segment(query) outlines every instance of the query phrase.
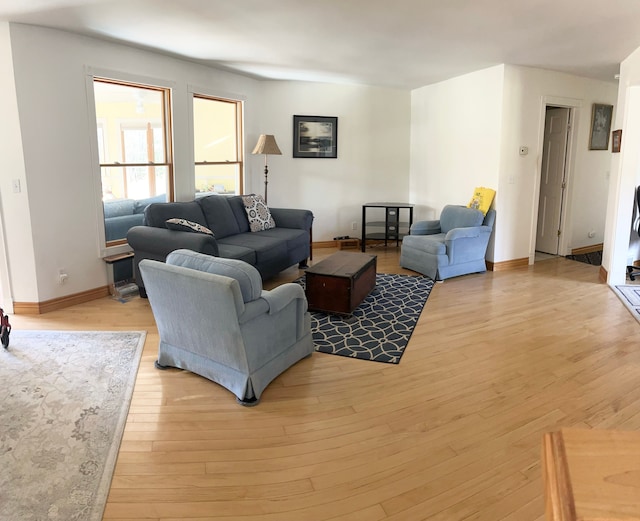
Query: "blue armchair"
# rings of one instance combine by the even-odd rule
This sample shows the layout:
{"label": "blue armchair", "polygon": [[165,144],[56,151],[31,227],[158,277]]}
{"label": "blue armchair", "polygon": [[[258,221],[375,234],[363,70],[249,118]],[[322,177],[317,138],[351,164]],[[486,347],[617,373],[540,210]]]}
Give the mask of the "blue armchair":
{"label": "blue armchair", "polygon": [[485,255],[495,220],[495,210],[489,210],[485,216],[478,210],[456,205],[447,205],[443,209],[439,220],[421,221],[412,224],[409,235],[403,238],[401,250],[400,266],[421,273],[435,280],[441,280],[466,274],[486,271]]}
{"label": "blue armchair", "polygon": [[263,291],[261,278],[257,269],[243,261],[210,256],[181,248],[169,254],[165,263],[148,259],[142,260],[139,266],[160,336],[159,351],[156,368],[176,367],[190,371],[218,383],[236,395],[238,402],[243,405],[255,405],[270,382],[291,366],[314,351],[306,297],[300,285],[293,283],[286,283],[270,291]]}

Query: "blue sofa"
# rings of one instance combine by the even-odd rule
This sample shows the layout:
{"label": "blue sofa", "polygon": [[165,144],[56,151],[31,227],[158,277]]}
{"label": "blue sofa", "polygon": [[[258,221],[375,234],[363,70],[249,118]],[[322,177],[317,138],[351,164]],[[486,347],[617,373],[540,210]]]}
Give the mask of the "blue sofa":
{"label": "blue sofa", "polygon": [[162,202],[166,201],[166,195],[162,194],[157,196],[139,200],[129,199],[120,199],[104,201],[103,206],[105,226],[105,235],[106,241],[111,241],[125,238],[129,229],[134,226],[142,225],[144,221],[144,210],[150,203]]}
{"label": "blue sofa", "polygon": [[[251,232],[246,209],[241,196],[211,195],[187,202],[152,203],[144,211],[144,225],[131,228],[127,234],[127,240],[134,252],[134,276],[142,297],[146,296],[143,279],[140,275],[139,264],[144,259],[164,261],[173,250],[186,249],[218,257],[241,260],[255,267],[264,280],[295,264],[305,265],[311,254],[311,229],[314,216],[310,210],[283,208],[268,208],[276,224],[275,228],[255,232]],[[212,230],[213,235],[168,229],[166,220],[178,218],[193,222]]]}
{"label": "blue sofa", "polygon": [[420,221],[413,224],[408,235],[403,238],[401,249],[400,266],[423,274],[434,280],[440,280],[471,273],[486,272],[485,256],[490,236],[492,232],[496,214],[491,208],[485,216],[480,210],[454,205],[447,205],[443,209],[439,220]]}

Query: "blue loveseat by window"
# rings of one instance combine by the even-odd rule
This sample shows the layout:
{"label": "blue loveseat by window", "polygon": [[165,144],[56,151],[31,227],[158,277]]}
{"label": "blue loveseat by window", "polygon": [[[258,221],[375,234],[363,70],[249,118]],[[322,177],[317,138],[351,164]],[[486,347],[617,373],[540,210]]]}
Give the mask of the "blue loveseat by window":
{"label": "blue loveseat by window", "polygon": [[119,199],[104,201],[103,206],[105,225],[105,237],[107,242],[126,238],[126,234],[130,228],[144,223],[144,210],[149,204],[159,202],[166,202],[166,194],[160,194],[160,195],[139,200],[129,199]]}

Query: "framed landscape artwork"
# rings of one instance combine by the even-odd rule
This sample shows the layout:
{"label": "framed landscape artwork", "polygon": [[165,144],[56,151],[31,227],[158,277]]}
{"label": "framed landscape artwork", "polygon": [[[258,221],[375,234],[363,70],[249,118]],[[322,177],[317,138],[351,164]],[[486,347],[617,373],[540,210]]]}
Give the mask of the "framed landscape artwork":
{"label": "framed landscape artwork", "polygon": [[591,130],[589,142],[589,150],[608,150],[609,139],[611,128],[613,105],[597,104],[594,103],[592,109],[592,115]]}
{"label": "framed landscape artwork", "polygon": [[309,116],[294,115],[293,128],[293,158],[337,158],[337,117]]}

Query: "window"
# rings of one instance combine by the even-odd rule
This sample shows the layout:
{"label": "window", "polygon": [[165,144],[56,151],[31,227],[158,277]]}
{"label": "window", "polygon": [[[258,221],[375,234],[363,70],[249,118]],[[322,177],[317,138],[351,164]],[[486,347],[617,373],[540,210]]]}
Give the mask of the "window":
{"label": "window", "polygon": [[93,78],[103,205],[105,222],[105,235],[107,246],[125,243],[126,233],[130,227],[142,224],[144,208],[150,203],[171,200],[171,191],[173,172],[170,139],[171,133],[169,111],[170,89],[121,82],[102,78]]}
{"label": "window", "polygon": [[196,197],[207,195],[214,193],[223,194],[241,194],[243,189],[242,124],[242,102],[233,100],[208,97],[194,94],[193,105],[195,177]]}

